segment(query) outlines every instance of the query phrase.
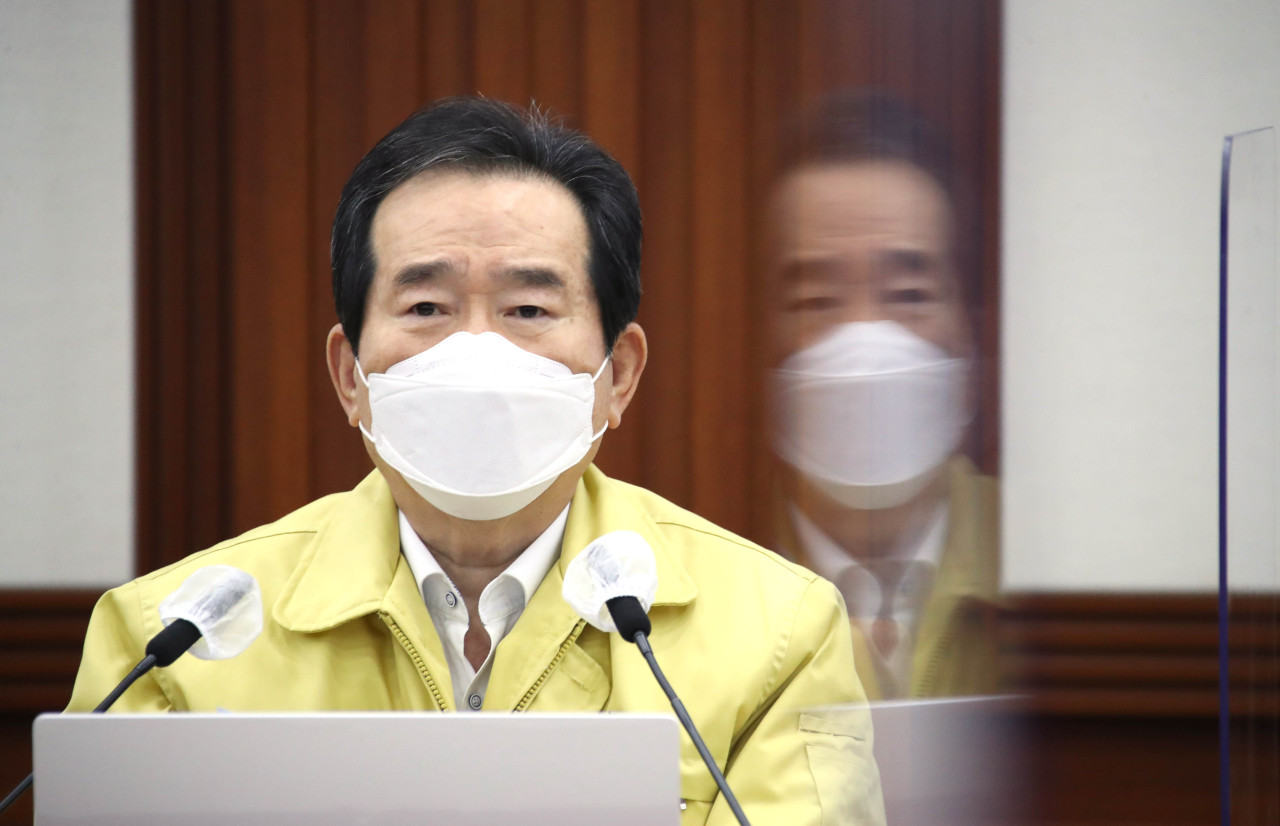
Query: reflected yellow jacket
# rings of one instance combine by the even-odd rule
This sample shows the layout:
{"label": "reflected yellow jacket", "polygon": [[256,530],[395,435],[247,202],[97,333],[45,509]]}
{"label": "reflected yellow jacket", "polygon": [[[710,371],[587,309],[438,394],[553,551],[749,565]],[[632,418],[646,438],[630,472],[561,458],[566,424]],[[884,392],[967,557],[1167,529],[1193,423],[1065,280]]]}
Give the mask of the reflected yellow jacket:
{"label": "reflected yellow jacket", "polygon": [[[494,711],[671,711],[636,647],[586,625],[561,597],[563,574],[571,558],[598,536],[618,528],[638,531],[654,549],[659,580],[651,639],[657,657],[754,824],[883,823],[883,812],[866,713],[831,718],[801,713],[814,705],[866,702],[854,671],[848,621],[835,587],[810,573],[644,490],[608,478],[592,466],[579,483],[570,510],[561,555],[496,653],[483,709]],[[255,575],[263,592],[264,632],[234,660],[204,661],[188,656],[139,680],[116,704],[112,711],[456,710],[443,649],[408,565],[400,552],[396,504],[377,470],[352,491],[321,499],[275,522],[106,593],[95,608],[69,710],[91,710],[142,657],[146,641],[161,630],[157,604],[196,569],[211,564],[233,565]],[[690,741],[682,733],[681,782],[685,824],[735,822]],[[566,767],[566,794],[572,794],[573,769]]]}
{"label": "reflected yellow jacket", "polygon": [[[1000,529],[999,490],[997,480],[980,474],[969,458],[960,455],[949,462],[948,524],[945,542],[934,586],[922,612],[912,655],[912,671],[908,697],[918,698],[996,694],[1000,687],[997,629],[999,615]],[[867,695],[874,700],[883,699],[869,642],[851,619],[856,669]],[[780,550],[803,565],[810,562],[786,514],[780,520]]]}

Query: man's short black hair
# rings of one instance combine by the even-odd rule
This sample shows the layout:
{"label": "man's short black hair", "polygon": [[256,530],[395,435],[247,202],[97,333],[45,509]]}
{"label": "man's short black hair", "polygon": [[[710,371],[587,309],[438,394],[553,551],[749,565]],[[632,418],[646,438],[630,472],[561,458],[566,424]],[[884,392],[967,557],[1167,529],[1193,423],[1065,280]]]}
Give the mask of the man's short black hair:
{"label": "man's short black hair", "polygon": [[453,169],[479,174],[535,175],[560,184],[574,196],[584,216],[589,237],[587,270],[600,312],[606,348],[610,350],[621,332],[636,316],[641,293],[640,270],[642,231],[639,201],[635,186],[621,164],[588,138],[533,108],[524,112],[504,103],[475,97],[445,98],[413,114],[381,140],[359,163],[343,189],[334,221],[331,246],[334,297],[338,318],[354,351],[358,349],[367,299],[376,266],[370,241],[373,219],[380,204],[392,190],[419,174],[432,169]]}
{"label": "man's short black hair", "polygon": [[942,189],[947,199],[954,225],[952,252],[956,262],[961,301],[970,317],[980,314],[977,250],[972,215],[963,212],[963,207],[974,203],[968,178],[952,164],[952,146],[945,131],[920,113],[902,97],[890,91],[864,88],[838,90],[827,94],[790,124],[783,136],[784,164],[783,177],[805,166],[880,161],[900,161],[911,165],[929,175]]}
{"label": "man's short black hair", "polygon": [[786,142],[788,167],[811,164],[896,160],[911,164],[929,174],[951,195],[953,188],[949,141],[943,131],[922,116],[902,98],[888,91],[875,89],[833,91],[803,114]]}

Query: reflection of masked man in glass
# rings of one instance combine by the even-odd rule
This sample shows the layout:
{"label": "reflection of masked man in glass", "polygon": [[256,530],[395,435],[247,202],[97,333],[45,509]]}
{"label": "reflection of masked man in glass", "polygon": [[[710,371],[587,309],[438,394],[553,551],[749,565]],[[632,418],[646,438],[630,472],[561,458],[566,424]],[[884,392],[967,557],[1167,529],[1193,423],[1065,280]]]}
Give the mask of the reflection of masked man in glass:
{"label": "reflection of masked man in glass", "polygon": [[994,599],[998,577],[998,511],[994,480],[980,476],[961,450],[973,410],[974,343],[955,263],[953,214],[941,148],[934,133],[901,103],[881,94],[829,100],[803,131],[799,159],[781,179],[775,198],[777,315],[771,375],[773,442],[785,504],[782,520],[784,549],[840,587],[850,611],[859,671],[872,697],[927,696],[986,693],[996,689]]}

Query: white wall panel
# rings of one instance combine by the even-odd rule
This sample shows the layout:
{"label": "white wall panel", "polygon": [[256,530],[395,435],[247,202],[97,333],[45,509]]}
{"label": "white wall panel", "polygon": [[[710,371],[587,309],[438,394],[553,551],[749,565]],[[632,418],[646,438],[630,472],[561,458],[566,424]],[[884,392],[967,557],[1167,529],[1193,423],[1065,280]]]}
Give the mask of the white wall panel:
{"label": "white wall panel", "polygon": [[[1207,590],[1217,586],[1217,372],[1219,173],[1223,136],[1280,121],[1280,3],[1184,0],[1005,0],[1002,266],[1004,374],[1003,446],[1005,586],[1017,590]],[[1239,559],[1244,573],[1264,563]]]}
{"label": "white wall panel", "polygon": [[133,143],[131,26],[128,0],[0,0],[0,354],[0,587],[110,585],[131,577],[133,564],[133,340]]}

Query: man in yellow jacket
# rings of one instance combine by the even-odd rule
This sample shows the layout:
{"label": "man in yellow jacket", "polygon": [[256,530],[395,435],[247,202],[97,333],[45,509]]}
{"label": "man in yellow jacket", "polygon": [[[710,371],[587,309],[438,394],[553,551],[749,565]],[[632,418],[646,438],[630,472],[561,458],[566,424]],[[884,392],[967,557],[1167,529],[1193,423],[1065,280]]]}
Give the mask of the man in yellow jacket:
{"label": "man in yellow jacket", "polygon": [[899,99],[882,92],[832,94],[810,113],[775,200],[775,283],[778,311],[773,327],[773,440],[781,499],[779,546],[791,557],[839,585],[849,610],[859,677],[872,699],[990,694],[998,688],[996,632],[999,549],[998,487],[994,479],[981,475],[962,451],[973,414],[978,358],[960,273],[956,215],[948,187],[952,177],[942,136]]}
{"label": "man in yellow jacket", "polygon": [[[332,258],[338,318],[326,344],[329,369],[340,402],[377,468],[362,484],[106,594],[94,612],[70,708],[91,709],[140,658],[146,641],[162,628],[157,606],[193,571],[217,563],[251,572],[262,588],[265,630],[242,655],[219,663],[185,658],[140,680],[114,710],[331,710],[660,711],[667,702],[635,647],[586,625],[560,596],[566,566],[591,540],[616,529],[636,531],[654,548],[658,579],[651,640],[668,675],[754,824],[882,823],[883,812],[866,713],[815,714],[816,706],[863,703],[841,599],[830,583],[643,490],[607,478],[590,465],[605,430],[619,425],[646,363],[646,337],[634,320],[639,303],[640,213],[634,186],[617,162],[580,134],[490,101],[454,98],[414,114],[362,159],[344,190],[334,224]],[[730,823],[733,817],[687,738],[680,759],[685,823]]]}

